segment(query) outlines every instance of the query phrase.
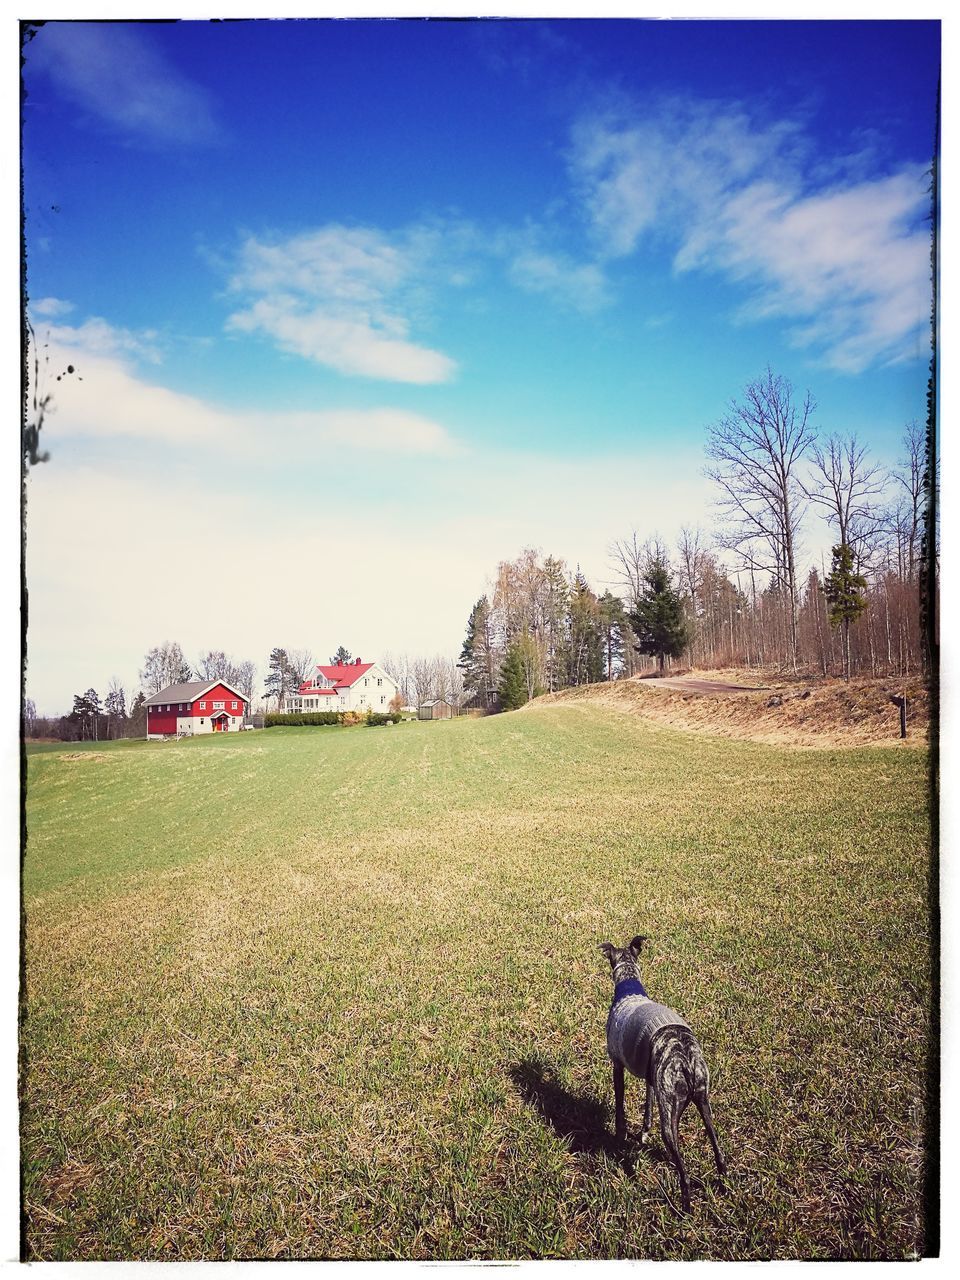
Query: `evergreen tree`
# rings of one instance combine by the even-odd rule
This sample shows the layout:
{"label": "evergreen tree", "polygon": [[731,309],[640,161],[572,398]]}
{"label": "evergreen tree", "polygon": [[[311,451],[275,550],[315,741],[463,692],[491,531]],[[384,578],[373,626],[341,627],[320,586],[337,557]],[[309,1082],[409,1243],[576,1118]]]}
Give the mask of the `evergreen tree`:
{"label": "evergreen tree", "polygon": [[277,698],[277,712],[283,710],[287,695],[300,686],[284,648],[276,648],[271,651],[268,672],[265,682],[264,696]]}
{"label": "evergreen tree", "polygon": [[669,569],[662,559],[654,559],[645,570],[643,576],[644,587],[629,617],[636,639],[636,647],[639,652],[658,657],[658,669],[663,672],[666,656],[677,657],[682,653],[688,642],[687,626],[684,617],[681,597],[671,584]]}
{"label": "evergreen tree", "polygon": [[851,672],[850,645],[850,629],[852,622],[859,618],[867,607],[866,593],[867,583],[863,576],[855,572],[853,551],[848,545],[841,543],[832,548],[831,571],[824,583],[824,591],[830,608],[829,619],[833,627],[842,627],[843,643],[843,673],[845,679],[849,679]]}
{"label": "evergreen tree", "polygon": [[543,568],[544,582],[544,601],[542,625],[542,641],[544,674],[548,690],[553,691],[563,687],[567,682],[567,624],[571,589],[565,565],[563,561],[550,556],[545,560]]}
{"label": "evergreen tree", "polygon": [[79,740],[98,739],[98,718],[102,710],[100,699],[96,691],[91,688],[83,694],[74,695],[73,711],[65,718],[73,727]]}
{"label": "evergreen tree", "polygon": [[141,690],[137,695],[132,705],[128,722],[128,730],[131,736],[140,737],[146,735],[147,718],[145,704],[147,699]]}
{"label": "evergreen tree", "polygon": [[330,660],[330,664],[335,666],[340,665],[347,665],[352,661],[352,657],[349,651],[341,644]]}
{"label": "evergreen tree", "polygon": [[496,691],[494,676],[494,656],[491,613],[488,600],[485,594],[477,602],[471,611],[466,633],[457,666],[462,673],[465,693],[483,707],[489,706]]}
{"label": "evergreen tree", "polygon": [[629,625],[622,599],[607,591],[598,599],[598,613],[606,680],[611,681],[620,673],[625,649],[625,638]]}
{"label": "evergreen tree", "polygon": [[598,601],[582,573],[578,569],[570,594],[568,620],[566,675],[568,685],[579,685],[598,682],[604,678],[604,659],[602,629]]}
{"label": "evergreen tree", "polygon": [[509,646],[501,666],[498,692],[501,709],[505,711],[515,709],[525,704],[529,697],[523,656],[519,639]]}

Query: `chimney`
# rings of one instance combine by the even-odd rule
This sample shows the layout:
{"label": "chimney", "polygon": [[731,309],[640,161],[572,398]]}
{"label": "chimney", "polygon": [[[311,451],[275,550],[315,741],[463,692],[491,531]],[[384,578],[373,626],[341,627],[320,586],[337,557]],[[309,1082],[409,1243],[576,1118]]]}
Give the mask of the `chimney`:
{"label": "chimney", "polygon": [[358,656],[355,660],[355,665],[361,665],[362,660]]}

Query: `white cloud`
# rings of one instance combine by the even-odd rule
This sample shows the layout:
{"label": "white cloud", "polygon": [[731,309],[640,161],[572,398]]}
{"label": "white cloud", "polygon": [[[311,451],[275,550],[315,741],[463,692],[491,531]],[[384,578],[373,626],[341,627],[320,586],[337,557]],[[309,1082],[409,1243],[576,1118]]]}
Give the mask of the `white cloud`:
{"label": "white cloud", "polygon": [[73,303],[53,297],[47,297],[34,301],[30,301],[29,310],[32,316],[37,317],[54,319],[70,313],[75,308]]}
{"label": "white cloud", "polygon": [[411,321],[408,313],[417,309],[429,254],[429,243],[415,231],[398,236],[395,244],[377,230],[332,225],[282,241],[268,244],[251,237],[244,242],[231,284],[233,290],[254,297],[250,305],[229,316],[228,329],[241,332],[265,332],[283,349],[350,375],[419,384],[447,382],[455,375],[456,363],[448,355],[408,340]]}
{"label": "white cloud", "polygon": [[215,141],[220,133],[207,92],[181,75],[152,44],[144,28],[124,24],[53,21],[43,25],[25,47],[25,74],[31,95],[37,92],[32,73],[39,72],[70,100],[123,135],[147,142],[204,145]]}
{"label": "white cloud", "polygon": [[48,354],[52,370],[72,364],[80,375],[56,390],[51,418],[44,430],[43,448],[56,449],[56,440],[123,438],[147,442],[188,445],[194,457],[209,457],[220,451],[253,461],[273,454],[280,439],[293,457],[301,450],[329,447],[334,456],[346,451],[377,449],[392,455],[454,455],[462,448],[444,426],[422,415],[388,406],[362,409],[336,409],[299,412],[284,410],[231,412],[215,404],[142,380],[121,357],[131,354],[137,345],[120,330],[113,330],[101,320],[71,328],[61,327],[51,330]]}
{"label": "white cloud", "polygon": [[923,170],[917,165],[867,180],[859,163],[844,182],[833,171],[826,187],[822,163],[817,165],[819,185],[810,178],[812,148],[789,122],[757,127],[742,110],[728,106],[669,102],[640,118],[638,111],[589,117],[575,127],[569,162],[600,252],[610,259],[638,252],[648,237],[674,246],[676,271],[719,271],[749,290],[741,319],[777,316],[796,322],[787,332],[794,344],[818,350],[827,364],[851,372],[913,355],[929,311],[928,233],[923,220],[928,200]]}
{"label": "white cloud", "polygon": [[512,282],[527,291],[542,294],[561,304],[588,313],[598,310],[608,302],[607,282],[602,268],[595,263],[579,263],[566,254],[545,251],[533,245],[519,250],[509,263],[509,274]]}
{"label": "white cloud", "polygon": [[[53,325],[46,332],[49,341],[56,346],[72,348],[93,355],[133,357],[155,364],[161,363],[161,354],[157,342],[158,335],[155,330],[133,331],[113,325],[100,317],[90,317],[79,326]],[[31,305],[31,311],[37,310]]]}

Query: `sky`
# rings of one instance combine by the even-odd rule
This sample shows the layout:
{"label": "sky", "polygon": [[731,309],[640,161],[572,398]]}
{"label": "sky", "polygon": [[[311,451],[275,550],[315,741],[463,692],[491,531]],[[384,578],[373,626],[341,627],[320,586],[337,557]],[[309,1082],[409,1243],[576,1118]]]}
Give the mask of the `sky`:
{"label": "sky", "polygon": [[[29,474],[26,560],[29,594],[27,692],[43,715],[69,711],[74,694],[119,678],[132,696],[146,650],[176,639],[190,660],[214,648],[265,667],[271,647],[309,648],[323,662],[341,643],[368,661],[390,652],[458,654],[468,614],[499,562],[532,545],[580,567],[597,590],[615,584],[609,544],[634,530],[673,542],[682,527],[715,527],[713,485],[703,476],[706,429],[767,365],[815,398],[821,433],[855,433],[885,465],[895,464],[905,423],[923,419],[929,350],[929,180],[941,31],[934,21],[532,21],[48,22],[23,44],[22,162],[28,306],[54,408],[42,431],[50,459]],[[811,520],[805,543],[811,556],[823,539]]]}

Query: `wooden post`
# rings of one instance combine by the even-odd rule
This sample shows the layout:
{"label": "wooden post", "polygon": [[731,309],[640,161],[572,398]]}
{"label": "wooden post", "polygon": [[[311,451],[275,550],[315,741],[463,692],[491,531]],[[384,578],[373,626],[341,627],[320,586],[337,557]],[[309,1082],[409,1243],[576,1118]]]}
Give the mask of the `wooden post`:
{"label": "wooden post", "polygon": [[890,695],[890,701],[899,708],[900,718],[900,738],[904,740],[907,736],[907,699],[905,694],[900,695]]}

